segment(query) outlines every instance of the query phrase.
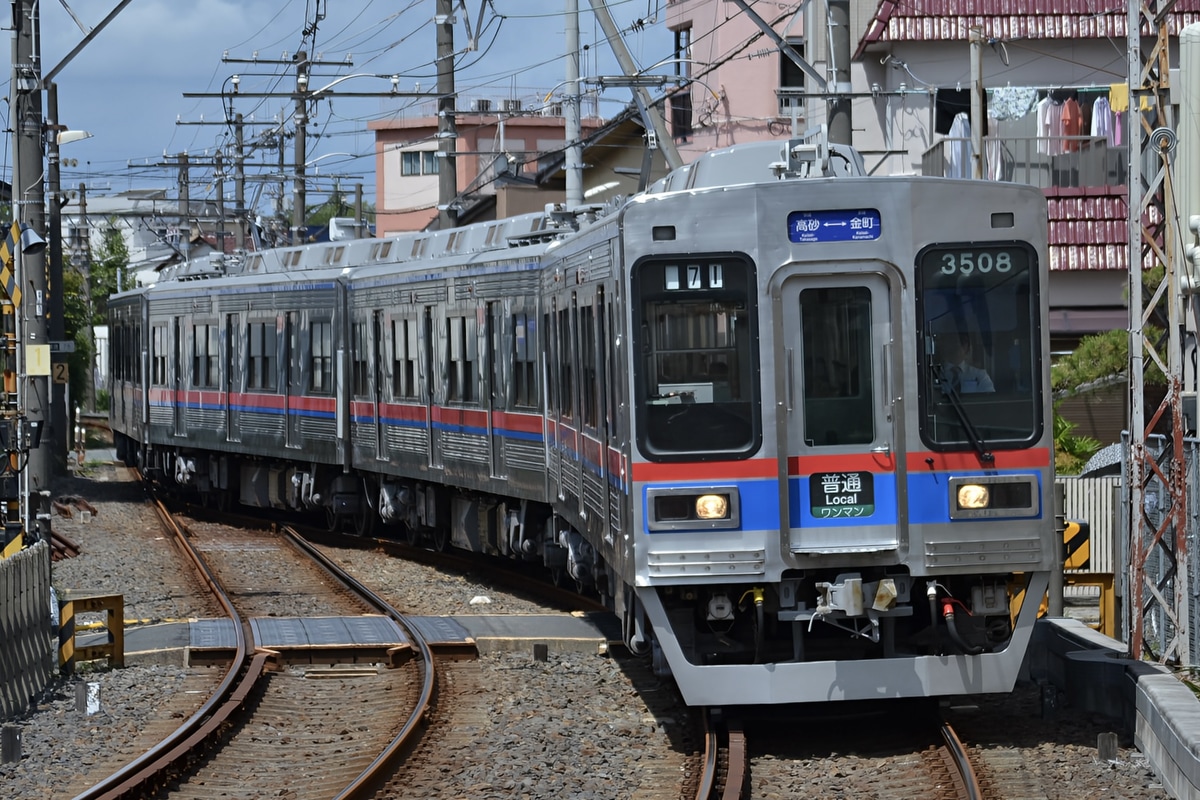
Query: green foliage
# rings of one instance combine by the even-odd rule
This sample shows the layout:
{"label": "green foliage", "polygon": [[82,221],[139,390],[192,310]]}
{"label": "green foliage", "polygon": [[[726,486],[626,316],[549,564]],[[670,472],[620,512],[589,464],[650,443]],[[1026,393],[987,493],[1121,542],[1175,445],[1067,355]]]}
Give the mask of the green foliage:
{"label": "green foliage", "polygon": [[1060,415],[1056,404],[1053,423],[1055,468],[1058,474],[1072,475],[1078,474],[1089,458],[1101,448],[1102,443],[1092,437],[1075,435],[1073,432],[1077,425]]}
{"label": "green foliage", "polygon": [[[1126,330],[1113,330],[1082,338],[1075,351],[1052,364],[1051,375],[1052,389],[1056,392],[1074,393],[1079,387],[1106,378],[1126,374],[1129,357],[1128,345],[1129,335]],[[1144,385],[1166,386],[1165,377],[1152,358],[1148,356],[1145,360]],[[1163,334],[1158,329],[1147,327],[1146,334],[1151,341],[1159,341]]]}
{"label": "green foliage", "polygon": [[[334,191],[324,203],[309,210],[306,206],[306,220],[308,225],[327,225],[332,217],[346,217],[355,215],[353,205],[348,199],[346,195],[340,191]],[[364,202],[363,209],[363,217],[367,220],[373,219],[375,214],[374,207]]]}

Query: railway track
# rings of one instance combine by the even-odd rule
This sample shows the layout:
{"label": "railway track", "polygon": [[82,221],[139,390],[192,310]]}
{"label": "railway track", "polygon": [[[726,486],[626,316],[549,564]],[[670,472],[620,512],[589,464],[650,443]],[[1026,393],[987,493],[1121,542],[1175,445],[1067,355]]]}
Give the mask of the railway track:
{"label": "railway track", "polygon": [[[707,760],[713,780],[702,784],[695,796],[704,800],[737,800],[741,798],[778,796],[819,798],[834,796],[870,797],[879,800],[910,800],[915,797],[942,800],[981,800],[986,797],[1011,797],[1003,792],[990,792],[977,773],[975,755],[964,746],[949,722],[921,713],[911,714],[893,706],[891,712],[865,714],[859,718],[781,717],[749,719],[743,722],[728,720],[709,728],[710,751]],[[1037,797],[1023,794],[1012,797]]]}
{"label": "railway track", "polygon": [[[293,611],[297,600],[310,612],[359,614],[371,609],[403,625],[403,617],[291,532],[246,532],[207,523],[185,531],[159,504],[159,517],[180,543],[227,614],[234,645],[225,678],[201,708],[151,750],[79,795],[77,799],[143,797],[162,793],[172,797],[209,797],[253,787],[266,794],[298,798],[369,797],[420,731],[436,690],[433,654],[415,629],[405,629],[409,644],[402,650],[416,658],[397,658],[390,668],[353,663],[361,659],[361,651],[321,652],[320,657],[331,664],[291,663],[298,655],[258,647],[251,615]],[[247,577],[247,564],[239,563],[249,552],[256,577]],[[311,651],[299,657],[307,662],[315,658]]]}

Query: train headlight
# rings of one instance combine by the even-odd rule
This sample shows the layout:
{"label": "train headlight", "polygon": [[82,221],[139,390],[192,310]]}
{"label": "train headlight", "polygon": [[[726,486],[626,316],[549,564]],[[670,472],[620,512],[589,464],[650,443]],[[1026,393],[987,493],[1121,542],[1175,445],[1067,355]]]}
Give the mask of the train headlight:
{"label": "train headlight", "polygon": [[695,509],[697,518],[703,520],[715,520],[724,519],[728,516],[729,504],[727,495],[708,494],[700,496],[696,500]]}
{"label": "train headlight", "polygon": [[957,490],[957,501],[959,509],[984,509],[989,507],[990,499],[990,493],[987,486],[979,484],[960,484]]}
{"label": "train headlight", "polygon": [[953,520],[1015,518],[1035,518],[1041,515],[1041,476],[1035,473],[1022,474],[953,476],[949,479],[948,493],[949,517]]}
{"label": "train headlight", "polygon": [[742,525],[739,491],[736,486],[673,487],[654,486],[646,489],[647,528],[652,531],[669,531],[736,529]]}

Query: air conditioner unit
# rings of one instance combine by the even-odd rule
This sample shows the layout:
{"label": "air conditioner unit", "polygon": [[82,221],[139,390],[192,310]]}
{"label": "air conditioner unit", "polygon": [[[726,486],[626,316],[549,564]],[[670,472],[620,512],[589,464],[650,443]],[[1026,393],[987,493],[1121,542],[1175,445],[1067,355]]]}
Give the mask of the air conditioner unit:
{"label": "air conditioner unit", "polygon": [[544,106],[541,112],[541,115],[547,117],[561,117],[563,113],[562,104],[556,102]]}
{"label": "air conditioner unit", "polygon": [[519,99],[514,99],[510,98],[502,100],[502,107],[505,112],[511,113],[520,112],[522,108],[522,101]]}
{"label": "air conditioner unit", "polygon": [[472,101],[472,111],[485,113],[491,111],[492,103],[490,99],[477,99]]}

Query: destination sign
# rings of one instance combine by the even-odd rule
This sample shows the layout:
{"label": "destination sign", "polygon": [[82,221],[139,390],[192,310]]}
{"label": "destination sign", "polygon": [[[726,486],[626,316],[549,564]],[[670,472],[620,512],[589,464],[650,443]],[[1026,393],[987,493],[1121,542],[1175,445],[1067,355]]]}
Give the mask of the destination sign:
{"label": "destination sign", "polygon": [[795,211],[788,215],[788,233],[790,241],[797,243],[805,243],[876,240],[881,236],[881,215],[877,210],[871,209],[861,210],[841,210]]}
{"label": "destination sign", "polygon": [[810,510],[813,517],[820,519],[865,517],[873,515],[875,510],[873,476],[871,472],[835,472],[833,473],[817,473],[810,476]]}

